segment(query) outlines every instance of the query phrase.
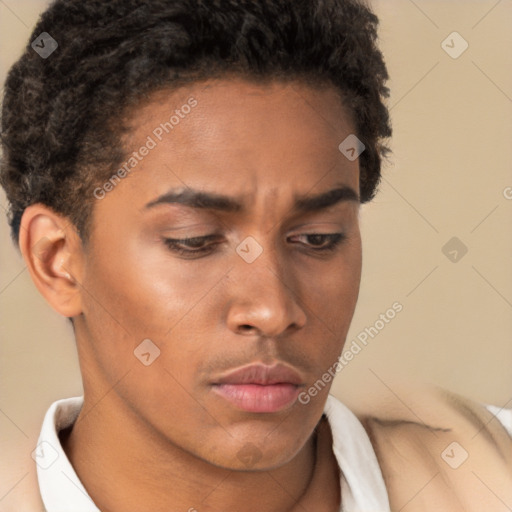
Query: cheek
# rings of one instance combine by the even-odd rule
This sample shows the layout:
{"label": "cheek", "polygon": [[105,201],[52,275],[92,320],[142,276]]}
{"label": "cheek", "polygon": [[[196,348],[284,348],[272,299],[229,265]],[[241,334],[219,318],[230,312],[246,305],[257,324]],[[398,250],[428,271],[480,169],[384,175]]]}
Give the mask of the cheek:
{"label": "cheek", "polygon": [[194,378],[204,354],[198,353],[197,342],[198,325],[192,321],[201,301],[209,287],[209,279],[191,279],[189,275],[178,272],[163,255],[159,255],[160,262],[149,253],[118,251],[116,256],[106,248],[96,257],[91,259],[84,287],[87,291],[84,295],[84,312],[87,332],[86,341],[82,350],[87,352],[87,359],[110,387],[114,387],[119,395],[142,417],[152,418],[157,425],[159,416],[170,420],[161,429],[173,432],[173,422],[178,412],[211,429],[210,420],[196,400],[197,391],[194,387]]}
{"label": "cheek", "polygon": [[[164,365],[183,381],[189,381],[194,368],[194,362],[202,358],[197,349],[200,341],[204,336],[200,330],[206,320],[212,331],[212,315],[219,310],[211,305],[211,295],[215,295],[216,287],[222,288],[222,281],[229,269],[225,262],[202,263],[180,260],[170,257],[162,246],[134,244],[130,246],[122,246],[122,240],[109,244],[104,239],[101,250],[96,250],[88,260],[83,298],[85,323],[88,334],[88,349],[110,382],[114,382],[134,365],[138,371],[141,365],[134,352],[144,340],[150,339],[161,353],[157,362]],[[161,384],[169,379],[168,373],[156,378],[154,372],[148,372],[140,378],[146,379],[149,387],[161,388]]]}
{"label": "cheek", "polygon": [[[350,239],[350,243],[328,269],[323,272],[319,272],[309,278],[309,289],[305,297],[307,307],[310,311],[309,317],[310,329],[307,338],[321,340],[316,347],[321,346],[321,350],[316,349],[310,353],[310,358],[321,373],[332,366],[337,360],[342,351],[355,309],[358,297],[360,285],[362,260],[360,237]],[[319,393],[322,397],[325,393]]]}
{"label": "cheek", "polygon": [[338,257],[334,259],[329,265],[319,264],[315,268],[303,273],[303,287],[306,291],[302,294],[308,306],[319,318],[325,322],[326,327],[334,333],[347,329],[355,309],[360,287],[362,260],[361,251],[361,242],[359,236],[350,239]]}
{"label": "cheek", "polygon": [[[204,298],[205,294],[230,269],[225,265],[207,268],[196,262],[180,260],[171,257],[159,242],[149,243],[139,243],[135,241],[124,246],[120,243],[109,246],[105,245],[90,258],[85,286],[90,293],[85,295],[85,302],[93,307],[97,305],[101,306],[112,322],[137,338],[153,335],[159,338],[165,337],[187,314],[194,307]],[[100,312],[101,321],[105,321],[105,315]],[[92,312],[88,317],[96,319]]]}

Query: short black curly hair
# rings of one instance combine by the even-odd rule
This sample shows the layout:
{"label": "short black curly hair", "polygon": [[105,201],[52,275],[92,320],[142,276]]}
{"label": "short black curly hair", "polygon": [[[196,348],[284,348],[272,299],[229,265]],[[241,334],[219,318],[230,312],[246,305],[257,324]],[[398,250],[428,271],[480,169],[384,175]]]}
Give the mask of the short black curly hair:
{"label": "short black curly hair", "polygon": [[68,217],[85,241],[87,237],[94,200],[93,189],[108,178],[125,157],[121,142],[123,127],[112,124],[114,119],[154,91],[217,77],[235,76],[250,80],[307,80],[334,86],[342,95],[356,126],[356,134],[367,148],[360,158],[361,176],[360,180],[361,202],[372,200],[380,179],[382,158],[389,152],[384,140],[391,135],[389,113],[383,101],[389,96],[387,69],[377,43],[378,18],[362,0],[55,0],[42,15],[32,34],[31,42],[47,31],[57,42],[59,47],[45,60],[28,43],[23,55],[11,68],[5,84],[1,123],[2,157],[0,167],[0,180],[10,204],[9,220],[14,241],[18,241],[21,217],[26,207],[39,202]]}

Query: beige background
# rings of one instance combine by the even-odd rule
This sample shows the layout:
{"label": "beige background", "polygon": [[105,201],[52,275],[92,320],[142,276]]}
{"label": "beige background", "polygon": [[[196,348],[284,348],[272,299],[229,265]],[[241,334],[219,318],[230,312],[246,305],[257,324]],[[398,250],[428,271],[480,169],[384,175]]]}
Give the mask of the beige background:
{"label": "beige background", "polygon": [[[376,387],[389,394],[401,395],[399,381],[434,383],[482,401],[512,408],[512,200],[507,200],[503,192],[512,185],[512,1],[479,1],[379,0],[372,3],[381,20],[381,44],[391,76],[391,112],[394,128],[393,155],[384,169],[385,178],[379,195],[371,205],[363,206],[364,268],[360,300],[349,336],[348,343],[398,300],[404,308],[343,370],[334,384],[333,393],[356,408],[368,388]],[[6,207],[5,196],[0,192],[0,334],[1,338],[0,399],[0,511],[3,496],[22,479],[24,458],[33,450],[44,411],[56,399],[80,394],[81,386],[71,329],[67,322],[51,310],[38,294],[19,255],[11,244],[3,212]],[[0,79],[2,83],[9,65],[18,57],[45,2],[24,0],[0,0]],[[455,30],[470,44],[467,52],[453,60],[440,45]],[[440,249],[455,235],[470,249],[458,263],[451,263]]]}

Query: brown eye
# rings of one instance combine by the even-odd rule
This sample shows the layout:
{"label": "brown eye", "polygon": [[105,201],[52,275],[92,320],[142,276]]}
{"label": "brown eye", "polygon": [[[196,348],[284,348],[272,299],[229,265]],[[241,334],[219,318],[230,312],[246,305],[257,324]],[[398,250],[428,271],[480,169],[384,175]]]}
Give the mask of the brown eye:
{"label": "brown eye", "polygon": [[180,239],[164,238],[163,241],[170,251],[186,256],[193,256],[211,253],[218,244],[218,235],[209,235],[207,236],[186,238]]}
{"label": "brown eye", "polygon": [[299,235],[295,238],[306,240],[306,242],[299,242],[315,251],[321,252],[322,251],[334,251],[346,238],[345,234],[341,233],[336,233],[332,234],[309,234]]}

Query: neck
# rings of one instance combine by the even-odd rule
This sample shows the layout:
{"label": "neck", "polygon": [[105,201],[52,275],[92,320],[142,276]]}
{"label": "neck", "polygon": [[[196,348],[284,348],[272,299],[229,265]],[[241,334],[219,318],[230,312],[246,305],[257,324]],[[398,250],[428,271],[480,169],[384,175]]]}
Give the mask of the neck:
{"label": "neck", "polygon": [[73,428],[62,440],[64,448],[78,476],[96,505],[104,512],[137,511],[166,512],[236,510],[248,512],[277,512],[303,510],[305,502],[314,504],[313,510],[330,512],[339,508],[339,481],[336,462],[332,453],[332,441],[326,425],[322,427],[323,436],[317,448],[313,435],[293,459],[279,468],[267,471],[235,471],[215,466],[185,451],[167,439],[158,436],[131,411],[124,410],[112,392],[93,408],[88,402],[86,394],[84,406]]}

